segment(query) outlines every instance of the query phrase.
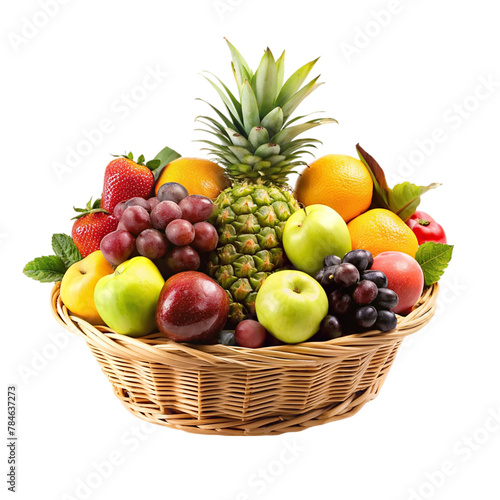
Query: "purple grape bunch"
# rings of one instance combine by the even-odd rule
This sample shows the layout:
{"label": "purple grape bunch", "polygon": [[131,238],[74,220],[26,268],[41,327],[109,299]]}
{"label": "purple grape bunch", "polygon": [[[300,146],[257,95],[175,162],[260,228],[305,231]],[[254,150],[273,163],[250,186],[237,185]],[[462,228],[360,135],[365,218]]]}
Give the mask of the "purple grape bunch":
{"label": "purple grape bunch", "polygon": [[161,270],[165,270],[166,274],[174,274],[179,272],[198,269],[201,264],[200,255],[214,250],[218,243],[218,232],[208,220],[214,211],[214,204],[209,198],[199,195],[189,195],[185,187],[175,181],[161,185],[156,195],[147,199],[136,197],[117,203],[113,213],[119,220],[117,230],[105,236],[101,241],[100,249],[110,264],[116,266],[135,255],[141,255],[155,262]]}
{"label": "purple grape bunch", "polygon": [[398,304],[399,299],[396,293],[387,287],[388,283],[387,278],[383,272],[371,269],[373,258],[371,252],[361,249],[357,249],[346,253],[342,259],[335,255],[329,255],[324,260],[324,267],[316,274],[315,278],[326,291],[329,301],[329,313],[322,321],[320,329],[320,336],[325,339],[331,339],[354,333],[358,333],[372,329],[384,331],[389,331],[395,328],[397,324],[397,316],[390,310]]}

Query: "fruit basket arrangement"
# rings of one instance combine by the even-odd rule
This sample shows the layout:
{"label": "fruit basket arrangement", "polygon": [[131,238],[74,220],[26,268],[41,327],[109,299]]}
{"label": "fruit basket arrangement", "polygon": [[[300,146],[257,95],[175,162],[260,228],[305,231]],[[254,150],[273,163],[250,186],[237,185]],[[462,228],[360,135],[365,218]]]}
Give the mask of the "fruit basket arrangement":
{"label": "fruit basket arrangement", "polygon": [[[52,238],[53,255],[36,258],[25,266],[25,275],[43,282],[55,282],[51,298],[53,314],[63,326],[84,339],[112,385],[115,394],[130,412],[148,421],[192,432],[225,435],[268,435],[299,430],[351,416],[378,394],[403,339],[427,324],[435,312],[439,280],[453,253],[441,226],[426,213],[416,211],[422,194],[438,185],[419,186],[406,182],[390,188],[380,165],[357,144],[359,160],[346,155],[328,154],[307,165],[302,156],[320,141],[313,138],[297,139],[304,132],[335,120],[328,118],[291,117],[300,102],[319,86],[318,78],[305,82],[316,61],[311,61],[284,80],[284,53],[276,61],[268,48],[254,73],[235,47],[228,42],[238,92],[234,95],[224,83],[211,75],[206,77],[222,99],[224,112],[209,104],[216,117],[202,115],[197,119],[212,137],[202,140],[216,161],[183,157],[167,146],[149,163],[130,154],[114,158],[105,169],[102,197],[77,212],[71,235],[55,234]],[[304,165],[293,190],[288,184],[288,175]]]}

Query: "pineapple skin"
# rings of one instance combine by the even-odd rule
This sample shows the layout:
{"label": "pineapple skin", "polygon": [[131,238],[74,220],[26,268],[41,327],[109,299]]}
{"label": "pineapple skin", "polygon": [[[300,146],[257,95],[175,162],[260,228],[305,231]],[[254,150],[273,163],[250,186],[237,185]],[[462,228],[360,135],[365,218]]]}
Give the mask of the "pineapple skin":
{"label": "pineapple skin", "polygon": [[218,231],[219,241],[217,249],[210,253],[207,268],[208,274],[219,283],[229,296],[230,304],[228,323],[233,326],[242,320],[255,313],[255,302],[258,290],[268,275],[287,266],[287,262],[282,243],[283,230],[287,219],[301,207],[287,186],[268,185],[259,182],[255,183],[242,182],[234,184],[222,192],[215,201],[217,209],[211,221]]}

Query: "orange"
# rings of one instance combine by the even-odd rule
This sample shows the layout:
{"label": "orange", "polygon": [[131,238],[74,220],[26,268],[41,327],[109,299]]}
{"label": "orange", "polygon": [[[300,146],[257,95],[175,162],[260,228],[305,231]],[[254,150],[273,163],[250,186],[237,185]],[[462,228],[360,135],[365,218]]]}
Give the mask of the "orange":
{"label": "orange", "polygon": [[346,223],[368,209],[371,203],[373,188],[373,183],[370,173],[361,161],[346,155],[331,154],[317,159],[302,172],[297,181],[295,188],[295,193],[298,200],[306,206],[314,204],[321,204],[329,206],[339,213]]}
{"label": "orange", "polygon": [[380,253],[387,251],[397,251],[402,252],[414,257],[418,248],[418,242],[416,237],[412,230],[403,222],[401,218],[391,211],[386,209],[372,209],[360,215],[349,222],[347,226],[351,236],[352,249],[365,249],[370,251],[374,257]]}
{"label": "orange", "polygon": [[185,157],[181,157],[169,163],[160,174],[155,187],[155,195],[160,186],[168,182],[177,182],[181,184],[188,190],[189,194],[197,194],[205,196],[211,199],[215,199],[221,191],[230,186],[230,183],[224,174],[224,169],[214,162],[204,159]]}

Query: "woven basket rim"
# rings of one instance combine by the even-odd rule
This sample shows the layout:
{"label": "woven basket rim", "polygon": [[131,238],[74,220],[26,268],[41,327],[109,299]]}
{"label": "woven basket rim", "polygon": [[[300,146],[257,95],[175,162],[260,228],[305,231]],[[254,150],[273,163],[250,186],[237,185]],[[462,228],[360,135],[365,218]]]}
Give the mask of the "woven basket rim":
{"label": "woven basket rim", "polygon": [[437,307],[438,285],[426,288],[414,310],[405,317],[398,317],[397,329],[389,332],[373,331],[351,335],[330,341],[272,346],[253,349],[220,345],[197,345],[177,343],[157,333],[139,338],[121,335],[104,326],[95,326],[71,314],[60,298],[60,283],[52,288],[51,302],[53,313],[60,324],[84,339],[113,388],[114,394],[133,415],[150,422],[198,434],[242,436],[272,435],[299,431],[354,415],[369,401],[375,398],[384,382],[402,340],[423,327],[430,321]]}
{"label": "woven basket rim", "polygon": [[346,336],[328,341],[306,342],[298,344],[287,344],[263,347],[256,349],[218,344],[208,345],[199,345],[175,342],[157,332],[146,336],[136,338],[120,334],[105,326],[93,325],[73,314],[69,311],[60,298],[60,281],[54,285],[51,295],[51,303],[54,316],[65,328],[84,338],[86,342],[110,353],[139,361],[163,362],[168,353],[168,363],[172,363],[172,356],[176,356],[179,364],[196,363],[202,365],[240,364],[248,368],[255,367],[262,367],[262,363],[282,364],[288,366],[292,363],[318,364],[334,357],[341,359],[366,352],[378,345],[397,342],[425,326],[431,319],[435,311],[439,287],[437,283],[425,288],[423,294],[411,313],[406,316],[398,316],[397,328],[388,332],[382,332],[375,330]]}

